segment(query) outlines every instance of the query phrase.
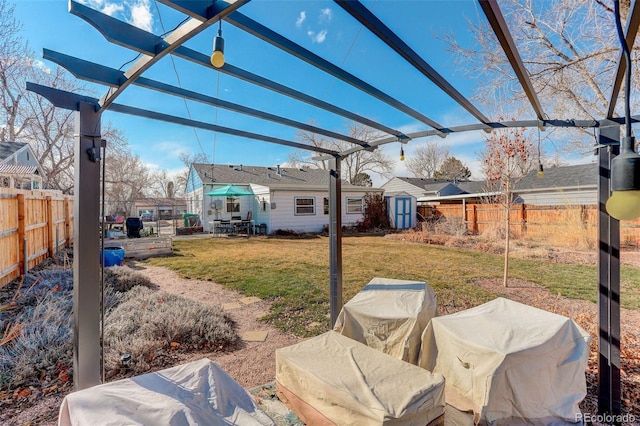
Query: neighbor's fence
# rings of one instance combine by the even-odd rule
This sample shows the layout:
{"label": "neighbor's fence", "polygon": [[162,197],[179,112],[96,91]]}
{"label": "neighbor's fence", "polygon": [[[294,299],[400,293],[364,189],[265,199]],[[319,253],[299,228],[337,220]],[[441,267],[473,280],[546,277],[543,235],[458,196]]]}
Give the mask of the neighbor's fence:
{"label": "neighbor's fence", "polygon": [[[598,238],[597,221],[598,211],[596,205],[546,206],[522,204],[517,204],[511,208],[509,214],[511,235],[521,238],[561,245],[573,245],[581,247],[595,247]],[[436,206],[418,206],[418,213],[428,220],[440,217],[453,221],[458,221],[466,226],[467,231],[476,234],[488,234],[504,229],[505,210],[502,205],[490,204],[441,204]],[[640,245],[640,218],[632,221],[620,221],[620,238],[623,245]]]}
{"label": "neighbor's fence", "polygon": [[73,197],[63,195],[59,192],[47,191],[31,191],[6,188],[0,188],[0,286],[4,285],[40,263],[48,257],[53,256],[58,249],[69,246],[73,239]]}

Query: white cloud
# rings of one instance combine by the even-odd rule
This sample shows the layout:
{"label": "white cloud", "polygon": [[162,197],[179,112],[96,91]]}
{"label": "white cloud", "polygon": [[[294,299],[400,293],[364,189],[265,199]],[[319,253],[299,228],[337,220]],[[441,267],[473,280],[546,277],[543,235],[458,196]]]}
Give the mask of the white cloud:
{"label": "white cloud", "polygon": [[32,66],[46,74],[51,74],[51,68],[47,67],[45,63],[40,60],[36,59],[34,59],[32,63]]}
{"label": "white cloud", "polygon": [[302,24],[306,19],[306,11],[301,11],[299,16],[297,20],[296,21],[296,27],[300,28],[302,25]]}
{"label": "white cloud", "polygon": [[332,19],[332,10],[328,8],[325,8],[320,10],[319,22],[322,23],[330,22]]}
{"label": "white cloud", "polygon": [[104,3],[100,10],[103,13],[110,16],[113,16],[124,11],[124,8],[122,4],[119,4],[107,2],[105,3]]}
{"label": "white cloud", "polygon": [[327,34],[328,31],[325,29],[317,33],[316,33],[310,29],[307,33],[311,39],[313,43],[322,43],[325,41]]}
{"label": "white cloud", "polygon": [[153,16],[151,12],[150,4],[149,0],[138,0],[130,5],[130,14],[129,23],[137,27],[147,31],[151,32],[153,28]]}

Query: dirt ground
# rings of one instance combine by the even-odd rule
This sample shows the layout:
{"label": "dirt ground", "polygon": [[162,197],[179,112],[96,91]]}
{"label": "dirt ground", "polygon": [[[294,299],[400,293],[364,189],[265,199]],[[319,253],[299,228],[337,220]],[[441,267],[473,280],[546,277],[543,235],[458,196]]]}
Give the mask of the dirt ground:
{"label": "dirt ground", "polygon": [[[246,389],[272,382],[275,377],[275,350],[298,342],[299,338],[286,334],[259,320],[261,316],[268,312],[270,307],[268,302],[260,301],[252,303],[235,291],[226,289],[211,281],[182,279],[173,271],[136,262],[128,262],[128,266],[148,277],[159,289],[210,304],[224,306],[237,325],[237,332],[241,337],[248,331],[267,331],[267,339],[263,342],[243,342],[238,350],[227,353],[204,352],[190,353],[176,353],[173,358],[177,364],[207,357],[215,361]],[[510,288],[503,288],[501,280],[477,280],[475,284],[517,301],[573,318],[594,337],[597,332],[597,314],[596,305],[589,302],[569,299],[556,295],[532,283],[523,281],[510,281]],[[624,406],[624,412],[630,412],[640,418],[640,312],[622,310],[623,358],[622,371]],[[56,425],[58,408],[64,395],[60,394],[40,398],[38,403],[32,406],[16,407],[14,416],[9,421],[8,425],[41,424]],[[583,411],[595,413],[597,402],[596,392],[597,374],[597,346],[594,338],[587,373],[588,395],[582,405]],[[595,253],[564,250],[552,250],[554,261],[570,263],[595,264],[597,260]],[[640,266],[640,252],[623,253],[622,263]],[[525,256],[516,249],[513,256]],[[541,257],[550,255],[547,250]]]}

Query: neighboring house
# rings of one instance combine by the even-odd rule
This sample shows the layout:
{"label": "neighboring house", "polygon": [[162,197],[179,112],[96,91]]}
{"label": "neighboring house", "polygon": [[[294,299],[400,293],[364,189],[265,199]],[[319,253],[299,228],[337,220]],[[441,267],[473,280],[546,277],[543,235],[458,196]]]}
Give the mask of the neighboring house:
{"label": "neighboring house", "polygon": [[465,192],[452,181],[441,179],[422,178],[400,177],[394,177],[380,187],[387,193],[395,193],[404,192],[416,198],[420,203],[420,199],[426,197],[437,197],[461,194]]}
{"label": "neighboring house", "polygon": [[[537,178],[537,169],[530,172],[517,184],[514,190],[514,195],[516,202],[533,205],[593,205],[597,203],[597,188],[598,176],[596,163],[555,167],[546,169],[543,178]],[[456,184],[462,193],[450,195],[427,195],[417,198],[418,203],[427,203],[431,204],[448,203],[481,202],[491,196],[500,194],[500,192],[487,192],[487,187],[485,181],[463,182]]]}
{"label": "neighboring house", "polygon": [[[329,172],[325,170],[305,168],[301,169],[296,168],[209,164],[191,164],[185,193],[188,212],[199,214],[206,231],[211,229],[213,220],[229,220],[236,216],[246,219],[249,212],[256,225],[265,224],[268,234],[278,230],[289,230],[297,232],[321,232],[329,223]],[[382,193],[381,189],[367,187],[355,186],[343,181],[341,186],[342,200],[342,224],[347,225],[354,224],[362,219],[364,210],[364,196],[369,192]],[[226,197],[213,197],[206,194],[229,183],[254,193],[250,196]]]}
{"label": "neighboring house", "polygon": [[182,198],[148,198],[136,200],[134,204],[134,214],[140,217],[144,220],[169,220],[175,218],[182,218],[182,215],[187,212],[187,205],[185,199],[181,197]]}
{"label": "neighboring house", "polygon": [[5,187],[27,189],[42,189],[42,181],[43,171],[33,151],[28,143],[14,142],[0,142],[0,187]]}

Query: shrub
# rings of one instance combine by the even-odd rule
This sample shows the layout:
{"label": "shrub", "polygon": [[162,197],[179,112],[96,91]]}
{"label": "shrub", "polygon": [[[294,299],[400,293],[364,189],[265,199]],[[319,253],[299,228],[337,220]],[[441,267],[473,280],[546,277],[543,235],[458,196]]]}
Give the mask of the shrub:
{"label": "shrub", "polygon": [[358,231],[365,231],[373,229],[390,229],[390,222],[387,210],[387,204],[381,193],[367,193],[364,198],[364,207],[363,218],[355,224]]}
{"label": "shrub", "polygon": [[105,321],[105,370],[112,370],[119,367],[122,354],[129,354],[132,358],[129,366],[134,373],[143,373],[152,365],[158,350],[171,348],[171,344],[186,345],[191,348],[225,349],[237,342],[239,338],[233,329],[233,321],[218,307],[206,306],[198,302],[164,292],[155,292],[139,285],[128,292],[121,303],[112,311]]}

